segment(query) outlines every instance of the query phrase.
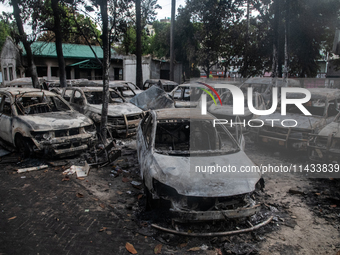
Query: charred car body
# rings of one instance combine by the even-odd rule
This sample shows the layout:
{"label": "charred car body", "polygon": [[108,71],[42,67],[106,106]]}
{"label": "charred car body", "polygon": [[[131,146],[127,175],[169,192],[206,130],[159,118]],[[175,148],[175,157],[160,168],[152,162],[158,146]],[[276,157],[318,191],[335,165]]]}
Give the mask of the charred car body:
{"label": "charred car body", "polygon": [[86,116],[75,111],[59,96],[51,92],[32,88],[5,88],[0,90],[0,127],[1,125],[0,138],[1,144],[6,148],[11,149],[15,148],[21,152],[26,156],[33,154],[43,154],[47,156],[60,157],[78,154],[87,149],[96,141],[96,130],[92,121]]}
{"label": "charred car body", "polygon": [[[137,107],[130,103],[129,103],[114,90],[110,89],[108,112],[108,129],[113,137],[127,137],[135,134],[140,121],[143,115],[143,111]],[[92,119],[98,126],[101,120],[102,104],[102,98],[103,88],[99,87],[68,87],[63,89],[62,95],[65,100],[69,102],[74,109],[84,114]]]}
{"label": "charred car body", "polygon": [[[200,160],[206,163],[212,161],[216,164],[223,165],[233,165],[238,167],[242,165],[254,166],[253,162],[247,157],[240,145],[243,136],[241,134],[236,140],[222,124],[214,129],[211,122],[214,118],[211,114],[202,116],[198,110],[184,109],[163,109],[161,110],[147,112],[141,123],[137,133],[137,150],[141,174],[145,185],[145,189],[148,201],[162,200],[168,202],[172,213],[179,216],[180,220],[189,221],[221,220],[229,218],[237,218],[250,216],[260,210],[260,205],[250,198],[250,194],[254,191],[261,177],[260,172],[244,173],[222,173],[208,174],[198,173],[193,170],[192,160]],[[206,135],[207,128],[211,131],[210,136]]]}
{"label": "charred car body", "polygon": [[333,162],[340,163],[340,112],[334,120],[334,121],[327,125],[317,134],[313,134],[310,139],[308,143],[308,151],[310,160],[320,162]]}
{"label": "charred car body", "polygon": [[[126,81],[122,80],[117,80],[113,81],[109,81],[109,87],[117,92],[124,98],[128,101],[133,97],[136,95],[137,95],[144,91],[140,89],[137,86],[131,82]],[[94,80],[96,81],[91,81],[98,86],[102,86],[103,85],[103,81],[101,80]]]}
{"label": "charred car body", "polygon": [[197,87],[192,85],[186,84],[181,84],[183,85],[179,85],[169,93],[170,97],[173,99],[175,107],[178,108],[196,108],[198,104],[203,91],[197,88],[203,86],[199,86]]}
{"label": "charred car body", "polygon": [[286,83],[283,78],[278,78],[273,82],[272,78],[260,77],[254,77],[247,79],[241,86],[240,84],[240,89],[243,90],[246,94],[246,90],[248,87],[252,87],[254,92],[260,93],[263,97],[265,101],[266,106],[271,105],[272,95],[272,88],[274,87],[278,87],[278,94],[279,96],[281,92],[280,88],[283,87],[301,87],[300,81],[293,79],[286,78]]}
{"label": "charred car body", "polygon": [[175,87],[179,85],[179,84],[173,81],[161,79],[149,79],[145,81],[143,85],[143,90],[145,90],[149,88],[154,85],[156,85],[163,89],[163,90],[167,92],[171,92]]}
{"label": "charred car body", "polygon": [[[239,117],[239,120],[244,121],[248,121],[253,118],[257,118],[257,115],[255,115],[249,110],[248,105],[248,100],[247,93],[244,94],[244,115],[234,115],[233,112],[233,95],[229,92],[231,91],[225,91],[221,96],[221,100],[223,104],[221,105],[210,102],[210,105],[207,110],[218,119],[223,119],[228,120],[229,123],[231,121],[229,120],[235,121],[237,116]],[[260,93],[255,92],[252,97],[253,107],[258,110],[265,110],[266,106],[265,101],[263,97]]]}
{"label": "charred car body", "polygon": [[[298,107],[294,104],[287,104],[287,114],[283,116],[280,112],[276,112],[273,114],[259,117],[257,120],[253,120],[253,126],[259,126],[250,128],[253,139],[259,142],[277,145],[287,148],[292,148],[306,150],[309,137],[312,134],[316,134],[329,123],[333,121],[335,117],[338,113],[340,108],[340,91],[331,89],[321,88],[312,88],[307,90],[309,90],[311,94],[311,99],[303,105],[312,115],[304,115]],[[300,93],[287,93],[287,99],[296,99],[305,97]]]}

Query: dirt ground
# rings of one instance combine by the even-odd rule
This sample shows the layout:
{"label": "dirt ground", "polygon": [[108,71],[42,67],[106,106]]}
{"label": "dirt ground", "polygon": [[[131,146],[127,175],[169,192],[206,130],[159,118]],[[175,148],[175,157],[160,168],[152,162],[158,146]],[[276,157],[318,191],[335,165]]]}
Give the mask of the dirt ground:
{"label": "dirt ground", "polygon": [[[73,164],[82,164],[81,159],[60,161],[61,166],[54,167],[50,165],[48,169],[27,173],[17,174],[15,169],[49,162],[40,159],[30,160],[18,163],[16,153],[3,157],[0,163],[0,178],[2,183],[0,187],[0,254],[131,254],[131,244],[139,254],[335,254],[340,254],[340,182],[336,179],[310,179],[303,175],[270,173],[263,175],[265,182],[265,191],[256,195],[257,200],[263,203],[263,210],[256,216],[249,219],[251,223],[257,222],[271,215],[275,217],[271,223],[253,232],[223,237],[196,238],[179,236],[162,232],[151,227],[152,222],[167,227],[174,226],[165,211],[145,211],[145,202],[134,140],[130,139],[117,142],[122,150],[122,156],[112,164],[103,168],[92,168],[88,177],[77,179],[75,175],[70,175],[68,179],[61,173]],[[302,153],[283,151],[256,145],[247,138],[246,153],[256,164],[305,164],[308,158]],[[223,231],[245,227],[247,222],[234,222],[176,225],[179,230],[189,232],[204,232]]]}

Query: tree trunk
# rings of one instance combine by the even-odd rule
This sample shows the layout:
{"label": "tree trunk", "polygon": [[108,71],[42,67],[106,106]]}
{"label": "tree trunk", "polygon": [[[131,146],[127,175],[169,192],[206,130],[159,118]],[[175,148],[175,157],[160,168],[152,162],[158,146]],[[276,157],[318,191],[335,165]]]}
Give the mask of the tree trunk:
{"label": "tree trunk", "polygon": [[136,56],[137,60],[136,72],[136,85],[140,88],[144,87],[143,86],[143,82],[142,65],[142,54],[141,35],[141,10],[140,1],[142,0],[136,0],[136,46]]}
{"label": "tree trunk", "polygon": [[174,81],[174,64],[175,60],[174,47],[174,32],[175,18],[175,14],[176,0],[172,0],[171,15],[171,19],[170,36],[170,80],[173,81]]}
{"label": "tree trunk", "polygon": [[210,71],[210,69],[209,64],[206,70],[207,79],[209,79]]}
{"label": "tree trunk", "polygon": [[27,40],[26,34],[25,34],[21,17],[20,16],[20,11],[17,0],[12,0],[13,10],[13,12],[17,25],[20,36],[20,41],[23,43],[27,56],[28,69],[31,76],[32,82],[34,88],[38,88],[39,86],[38,76],[36,68],[34,61],[33,54],[31,49],[30,44]]}
{"label": "tree trunk", "polygon": [[273,31],[274,29],[273,44],[273,54],[272,71],[273,83],[275,82],[276,84],[276,79],[278,76],[278,42],[279,30],[278,32],[279,26],[279,10],[280,12],[279,6],[279,2],[278,0],[274,0],[273,5],[274,3],[274,14],[275,12],[274,21],[274,26]]}
{"label": "tree trunk", "polygon": [[103,101],[101,119],[101,127],[100,125],[101,132],[102,138],[103,136],[104,143],[106,143],[107,135],[107,117],[108,113],[109,91],[109,77],[110,55],[109,33],[108,24],[108,18],[107,1],[105,0],[101,0],[100,2],[100,6],[102,21],[102,31],[103,53]]}
{"label": "tree trunk", "polygon": [[243,77],[246,78],[248,77],[248,54],[249,36],[250,18],[249,1],[250,0],[247,0],[247,26],[245,42],[244,62],[244,64]]}
{"label": "tree trunk", "polygon": [[55,34],[56,42],[55,41],[57,55],[59,68],[60,87],[66,87],[66,70],[62,47],[62,30],[60,22],[61,16],[59,4],[59,0],[51,0],[51,6],[53,11],[54,19],[54,29],[53,29]]}
{"label": "tree trunk", "polygon": [[283,79],[284,77],[284,81],[286,84],[287,87],[288,69],[288,35],[289,31],[290,13],[290,1],[288,0],[286,0],[286,9],[285,26],[285,49],[284,53],[285,55],[284,60],[285,58],[284,67],[284,74]]}
{"label": "tree trunk", "polygon": [[227,78],[227,66],[223,66],[225,67],[224,70],[224,78]]}

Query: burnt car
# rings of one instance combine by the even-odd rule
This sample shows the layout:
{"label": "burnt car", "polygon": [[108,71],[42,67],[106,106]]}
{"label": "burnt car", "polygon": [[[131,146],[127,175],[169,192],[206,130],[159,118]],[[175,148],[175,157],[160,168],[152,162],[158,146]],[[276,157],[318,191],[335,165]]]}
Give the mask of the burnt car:
{"label": "burnt car", "polygon": [[[110,94],[109,98],[108,115],[108,129],[113,137],[127,137],[135,134],[140,121],[143,115],[143,111],[134,105],[127,102],[120,94],[113,90],[109,89]],[[103,88],[99,87],[68,87],[63,89],[62,95],[65,100],[68,101],[73,108],[89,117],[99,126],[101,121],[102,105],[102,98]]]}
{"label": "burnt car", "polygon": [[167,92],[171,92],[175,87],[179,85],[179,84],[173,81],[161,79],[149,79],[145,81],[143,85],[143,90],[145,90],[149,88],[154,85],[158,86],[163,89],[163,90]]}
{"label": "burnt car", "polygon": [[21,152],[24,156],[29,156],[33,154],[55,157],[63,157],[78,154],[89,148],[96,140],[96,129],[91,119],[73,110],[60,96],[48,91],[30,88],[4,88],[0,90],[0,124],[1,128],[0,135],[0,139],[1,145],[10,150],[16,149]]}
{"label": "burnt car", "polygon": [[[32,78],[30,77],[22,77],[24,78],[19,78],[11,80],[6,82],[6,87],[10,87],[27,88],[33,88]],[[39,86],[39,90],[40,88],[44,89],[44,85],[45,79],[40,77],[38,79]]]}
{"label": "burnt car", "polygon": [[[233,95],[229,92],[231,91],[225,91],[221,96],[222,105],[210,102],[210,105],[207,110],[210,113],[219,119],[223,119],[235,121],[237,115],[233,115]],[[257,115],[255,115],[249,110],[248,105],[248,97],[246,92],[244,95],[244,115],[238,115],[240,120],[243,121],[248,121],[253,118],[257,118]],[[260,93],[255,92],[254,94],[253,92],[252,100],[254,108],[258,110],[265,110],[266,106],[265,101],[263,97]]]}
{"label": "burnt car", "polygon": [[[286,148],[291,148],[299,150],[306,150],[309,137],[312,134],[317,134],[328,124],[333,121],[335,117],[338,113],[340,108],[340,90],[336,90],[324,88],[310,88],[311,98],[308,102],[302,105],[313,115],[304,115],[298,107],[294,104],[288,104],[286,109],[287,114],[283,115],[278,111],[270,115],[262,116],[257,119],[252,121],[252,126],[261,126],[250,128],[252,138],[256,141],[262,143],[275,145]],[[302,93],[287,93],[287,99],[303,98]],[[284,121],[285,125],[282,124]]]}
{"label": "burnt car", "polygon": [[261,182],[261,176],[260,172],[241,173],[236,171],[227,173],[204,174],[195,172],[195,162],[212,162],[221,166],[231,165],[235,167],[246,166],[252,167],[256,165],[245,154],[241,145],[242,135],[234,138],[223,125],[217,125],[215,129],[212,124],[214,118],[211,114],[201,115],[198,109],[173,108],[147,112],[141,123],[136,136],[137,151],[140,167],[140,173],[144,183],[148,206],[160,201],[168,205],[174,216],[186,221],[224,220],[228,218],[237,218],[246,217],[254,214],[261,209],[250,196]]}
{"label": "burnt car", "polygon": [[173,99],[175,107],[178,108],[196,108],[199,103],[199,101],[203,92],[204,91],[197,88],[200,87],[204,87],[202,86],[186,84],[181,84],[183,85],[179,85],[169,93],[170,97]]}
{"label": "burnt car", "polygon": [[241,86],[240,84],[240,89],[243,90],[246,94],[246,90],[248,87],[252,87],[254,92],[260,93],[263,97],[265,101],[266,105],[271,105],[272,95],[272,90],[273,86],[278,88],[278,95],[280,95],[282,86],[283,87],[301,87],[301,85],[299,81],[295,79],[287,78],[285,83],[284,78],[277,78],[275,84],[273,84],[273,82],[272,78],[266,77],[255,77],[247,79]]}
{"label": "burnt car", "polygon": [[312,134],[308,142],[308,152],[310,160],[320,162],[326,162],[324,163],[333,162],[340,163],[340,112],[336,117],[331,123],[327,125],[317,134]]}
{"label": "burnt car", "polygon": [[[144,91],[140,89],[137,86],[131,82],[126,81],[122,80],[114,80],[116,81],[111,81],[109,82],[109,86],[110,88],[115,90],[116,91],[123,97],[127,100],[129,101],[130,99],[136,95],[137,95]],[[98,84],[102,86],[103,85],[103,81],[97,81],[99,80],[93,82]]]}

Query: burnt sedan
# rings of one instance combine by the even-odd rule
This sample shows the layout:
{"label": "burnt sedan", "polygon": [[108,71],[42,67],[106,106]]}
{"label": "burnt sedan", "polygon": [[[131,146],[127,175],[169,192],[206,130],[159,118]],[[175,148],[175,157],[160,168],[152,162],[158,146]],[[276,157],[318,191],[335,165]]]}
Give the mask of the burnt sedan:
{"label": "burnt sedan", "polygon": [[[134,105],[128,102],[119,94],[115,90],[110,89],[108,112],[108,129],[114,137],[127,137],[135,134],[140,121],[143,115],[143,111]],[[62,95],[65,100],[67,100],[73,108],[89,117],[98,125],[100,125],[102,108],[102,97],[103,89],[100,87],[68,87],[63,90]]]}
{"label": "burnt sedan", "polygon": [[82,114],[75,111],[59,96],[51,92],[32,88],[5,88],[0,90],[0,139],[1,145],[10,150],[15,149],[19,150],[24,156],[29,156],[33,154],[42,154],[46,156],[59,157],[68,156],[81,153],[96,141],[96,131],[92,120]]}
{"label": "burnt sedan", "polygon": [[137,133],[137,150],[140,167],[140,173],[145,185],[145,191],[148,202],[151,206],[156,202],[163,201],[170,207],[170,211],[181,220],[190,221],[221,220],[229,218],[237,218],[246,217],[254,214],[260,210],[260,206],[250,196],[260,184],[261,172],[220,172],[212,174],[206,174],[202,168],[197,173],[197,167],[203,162],[223,166],[231,166],[239,169],[240,166],[255,166],[244,152],[241,146],[242,134],[235,139],[223,125],[219,125],[214,128],[212,124],[214,117],[210,115],[201,115],[198,110],[186,109],[177,109],[172,108],[147,112],[142,121]]}
{"label": "burnt sedan", "polygon": [[[307,150],[307,143],[310,135],[319,133],[325,126],[332,122],[339,111],[340,91],[338,90],[323,88],[310,88],[311,99],[302,105],[313,115],[304,115],[298,107],[294,104],[287,104],[287,115],[281,115],[280,111],[267,116],[260,116],[257,120],[253,120],[253,126],[259,126],[250,128],[252,138],[258,142],[268,144],[274,145],[286,148],[292,148],[298,150]],[[288,99],[300,98],[302,97],[301,93],[288,93],[287,96]]]}
{"label": "burnt sedan", "polygon": [[317,134],[312,135],[308,143],[308,151],[310,160],[320,162],[324,162],[326,163],[331,162],[340,163],[340,112],[334,120],[334,121],[327,125]]}

